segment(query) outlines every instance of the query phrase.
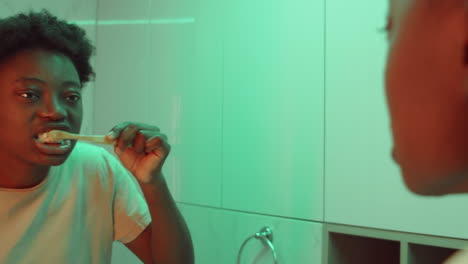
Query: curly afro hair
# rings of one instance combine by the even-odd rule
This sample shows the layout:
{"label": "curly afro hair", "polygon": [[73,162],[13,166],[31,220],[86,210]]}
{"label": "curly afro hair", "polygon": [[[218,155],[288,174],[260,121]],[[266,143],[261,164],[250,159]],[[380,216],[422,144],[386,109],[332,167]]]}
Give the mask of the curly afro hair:
{"label": "curly afro hair", "polygon": [[40,12],[35,12],[31,10],[27,13],[21,13],[4,19],[0,19],[0,62],[5,60],[23,50],[35,48],[40,48],[63,54],[70,58],[74,65],[77,71],[82,85],[95,78],[95,74],[89,60],[95,51],[95,47],[91,43],[87,37],[84,30],[76,25],[67,23],[65,20],[60,20],[45,9]]}

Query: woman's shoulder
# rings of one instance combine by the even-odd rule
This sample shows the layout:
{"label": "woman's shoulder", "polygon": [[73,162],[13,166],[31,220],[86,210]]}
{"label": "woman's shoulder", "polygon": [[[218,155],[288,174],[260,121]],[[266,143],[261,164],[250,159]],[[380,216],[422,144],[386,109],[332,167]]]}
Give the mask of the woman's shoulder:
{"label": "woman's shoulder", "polygon": [[107,150],[100,146],[94,145],[86,142],[82,142],[78,141],[69,157],[68,156],[67,162],[73,163],[98,164],[107,163],[111,163],[115,162],[115,157],[111,154]]}

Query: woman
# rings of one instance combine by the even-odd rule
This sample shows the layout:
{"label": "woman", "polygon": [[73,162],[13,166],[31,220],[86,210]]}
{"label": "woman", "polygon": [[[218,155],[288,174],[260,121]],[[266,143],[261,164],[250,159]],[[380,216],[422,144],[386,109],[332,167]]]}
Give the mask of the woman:
{"label": "woman", "polygon": [[[112,128],[108,137],[116,143],[114,149],[118,159],[100,147],[80,142],[65,140],[52,143],[41,141],[43,133],[53,129],[79,133],[83,115],[81,96],[83,86],[95,75],[89,61],[94,48],[86,37],[84,30],[44,11],[24,13],[0,20],[0,123],[3,127],[0,131],[0,231],[2,235],[0,250],[0,263],[111,263],[112,241],[120,241],[144,263],[171,263],[188,264],[194,262],[193,248],[189,231],[170,193],[161,169],[171,149],[166,136],[155,126],[133,122],[121,123]],[[137,182],[143,194],[138,191]]]}
{"label": "woman", "polygon": [[391,117],[394,146],[394,157],[400,166],[406,184],[413,192],[424,195],[441,195],[468,192],[468,106],[466,102],[465,80],[466,76],[465,49],[466,45],[464,0],[391,0],[391,9],[389,18],[388,31],[390,46],[386,74],[386,91]]}
{"label": "woman", "polygon": [[[394,144],[393,157],[400,167],[407,187],[414,193],[433,196],[468,192],[468,106],[466,96],[467,39],[465,1],[461,0],[391,0],[389,22],[387,28],[390,45],[386,70],[386,89],[391,119]],[[460,251],[445,262],[445,264],[455,264],[468,263],[468,252]]]}

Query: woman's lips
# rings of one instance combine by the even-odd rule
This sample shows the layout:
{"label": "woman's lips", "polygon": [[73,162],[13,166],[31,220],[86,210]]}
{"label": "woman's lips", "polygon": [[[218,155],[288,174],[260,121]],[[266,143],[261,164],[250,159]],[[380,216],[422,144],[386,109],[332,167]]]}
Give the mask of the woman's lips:
{"label": "woman's lips", "polygon": [[62,143],[57,143],[49,144],[41,143],[38,139],[34,138],[34,143],[37,149],[41,152],[45,154],[52,155],[62,155],[66,154],[70,152],[72,148],[71,140],[65,140],[64,139]]}

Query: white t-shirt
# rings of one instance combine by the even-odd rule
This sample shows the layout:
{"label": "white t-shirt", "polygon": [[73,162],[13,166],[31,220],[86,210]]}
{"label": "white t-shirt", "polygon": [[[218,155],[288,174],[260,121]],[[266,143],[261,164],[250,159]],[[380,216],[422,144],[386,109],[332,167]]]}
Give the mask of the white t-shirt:
{"label": "white t-shirt", "polygon": [[461,250],[458,251],[442,263],[444,264],[467,264],[468,262],[468,247],[467,249]]}
{"label": "white t-shirt", "polygon": [[52,167],[47,178],[37,186],[27,189],[0,189],[0,264],[46,263],[50,264],[97,263],[111,263],[112,244],[114,240],[127,243],[135,239],[151,222],[151,218],[148,207],[137,181],[121,164],[117,159],[104,149],[90,144],[78,142],[66,162],[59,166]]}

